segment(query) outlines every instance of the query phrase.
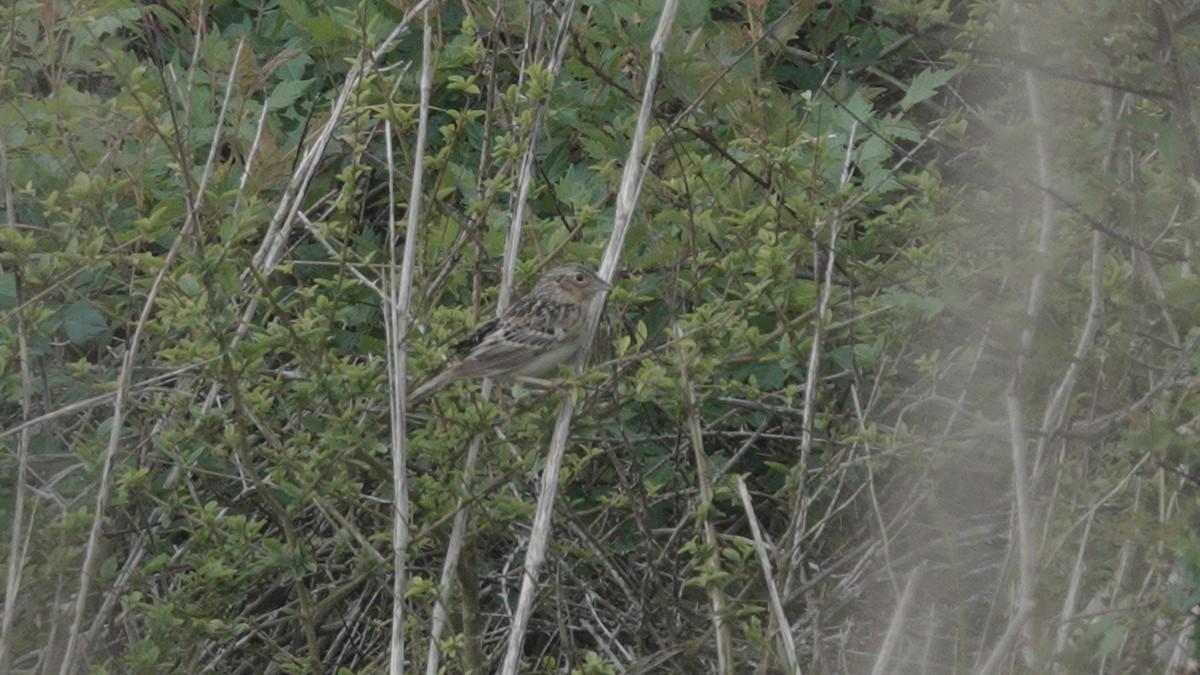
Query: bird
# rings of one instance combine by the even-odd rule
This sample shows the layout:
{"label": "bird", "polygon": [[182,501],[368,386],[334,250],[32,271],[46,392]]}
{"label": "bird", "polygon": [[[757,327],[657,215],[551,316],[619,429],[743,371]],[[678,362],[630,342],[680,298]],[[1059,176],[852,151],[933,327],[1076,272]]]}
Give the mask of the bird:
{"label": "bird", "polygon": [[613,287],[590,268],[580,263],[566,263],[547,270],[530,291],[500,315],[484,323],[468,334],[453,347],[454,360],[437,374],[416,388],[408,398],[407,407],[414,409],[456,379],[484,377],[519,378],[535,377],[570,359],[586,341],[587,306],[597,295],[611,291]]}

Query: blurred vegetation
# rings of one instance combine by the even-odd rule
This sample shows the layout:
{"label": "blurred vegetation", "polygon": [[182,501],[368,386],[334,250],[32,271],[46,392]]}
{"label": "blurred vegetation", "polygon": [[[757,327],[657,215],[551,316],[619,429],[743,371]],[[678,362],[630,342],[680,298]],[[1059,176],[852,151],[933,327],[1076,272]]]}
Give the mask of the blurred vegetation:
{"label": "blurred vegetation", "polygon": [[[804,673],[1196,672],[1200,631],[1200,406],[1196,204],[1200,183],[1200,12],[1183,0],[1046,3],[821,0],[685,0],[671,34],[650,130],[655,149],[590,362],[555,511],[555,536],[525,646],[524,670],[548,673],[717,673],[716,623],[733,636],[732,672],[789,672],[768,598],[778,591]],[[411,2],[20,0],[0,8],[0,172],[0,519],[5,577],[0,672],[386,672],[392,604],[392,490],[383,308],[389,213],[405,218],[416,140],[422,21],[391,39]],[[426,171],[416,252],[408,373],[418,381],[440,367],[450,342],[493,313],[521,156],[545,107],[517,272],[522,289],[553,261],[597,262],[607,241],[661,3],[619,0],[576,5],[561,75],[545,67],[558,23],[554,7],[467,1],[433,6],[435,60]],[[408,665],[421,673],[457,503],[470,513],[439,649],[444,672],[495,672],[505,647],[556,394],[505,387],[498,403],[469,381],[448,389],[409,423]],[[769,549],[769,588],[736,485],[744,479]],[[115,417],[122,368],[132,353],[130,394]],[[88,550],[100,561],[75,615]],[[479,465],[463,462],[474,435],[484,443]],[[320,148],[310,180],[297,180],[312,148]],[[100,538],[88,539],[100,503]]]}

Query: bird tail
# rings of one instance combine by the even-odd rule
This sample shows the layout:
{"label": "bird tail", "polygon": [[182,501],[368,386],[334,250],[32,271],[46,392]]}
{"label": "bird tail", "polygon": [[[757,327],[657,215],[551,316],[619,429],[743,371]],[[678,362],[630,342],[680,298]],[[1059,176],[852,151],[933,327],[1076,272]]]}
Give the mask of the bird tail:
{"label": "bird tail", "polygon": [[455,379],[454,368],[447,368],[432,378],[423,383],[410,393],[408,395],[406,406],[409,409],[413,409],[419,406]]}

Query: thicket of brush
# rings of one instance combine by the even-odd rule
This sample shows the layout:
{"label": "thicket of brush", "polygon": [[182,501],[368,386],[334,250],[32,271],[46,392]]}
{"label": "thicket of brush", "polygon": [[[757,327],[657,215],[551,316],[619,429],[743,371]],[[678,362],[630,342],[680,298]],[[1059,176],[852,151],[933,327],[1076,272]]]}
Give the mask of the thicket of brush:
{"label": "thicket of brush", "polygon": [[[5,588],[0,627],[0,671],[18,673],[516,672],[563,673],[1195,673],[1200,597],[1199,285],[1192,258],[1200,228],[1200,13],[1187,2],[1011,2],[685,0],[665,23],[662,0],[573,3],[158,2],[44,0],[0,7],[0,487]],[[448,345],[557,261],[602,262],[617,268],[587,368],[550,390],[459,383],[399,425],[398,372],[417,382],[441,367]],[[553,508],[550,531],[533,529],[538,494]],[[570,423],[560,448],[550,447],[554,423]]]}

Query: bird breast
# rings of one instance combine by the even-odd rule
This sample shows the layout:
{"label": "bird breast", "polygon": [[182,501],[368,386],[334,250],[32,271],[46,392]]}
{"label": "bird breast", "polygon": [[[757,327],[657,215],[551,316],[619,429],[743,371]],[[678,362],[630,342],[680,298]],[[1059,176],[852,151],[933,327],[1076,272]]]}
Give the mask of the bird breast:
{"label": "bird breast", "polygon": [[528,361],[517,369],[513,371],[513,375],[521,377],[535,377],[543,374],[571,358],[575,353],[580,345],[576,342],[572,341],[558,345],[551,349],[541,353]]}

